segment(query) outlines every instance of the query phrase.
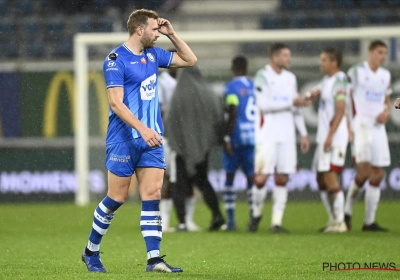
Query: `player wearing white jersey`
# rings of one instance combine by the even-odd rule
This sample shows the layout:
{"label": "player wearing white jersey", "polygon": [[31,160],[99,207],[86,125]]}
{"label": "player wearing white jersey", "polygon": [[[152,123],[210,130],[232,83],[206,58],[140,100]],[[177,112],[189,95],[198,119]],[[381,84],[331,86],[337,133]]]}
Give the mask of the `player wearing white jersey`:
{"label": "player wearing white jersey", "polygon": [[313,163],[313,168],[317,173],[317,182],[319,187],[321,199],[329,215],[329,221],[327,226],[323,228],[323,232],[346,232],[347,228],[344,222],[344,195],[339,183],[338,175],[341,173],[345,162],[345,156],[348,143],[348,129],[347,120],[345,116],[346,103],[349,95],[349,81],[347,76],[344,72],[340,71],[340,67],[342,60],[342,56],[341,52],[335,49],[327,49],[322,52],[320,56],[320,68],[322,72],[326,74],[317,88],[311,94],[312,100],[319,96],[318,125],[316,138],[317,146],[315,152]]}
{"label": "player wearing white jersey", "polygon": [[389,95],[392,93],[390,72],[382,67],[387,55],[387,47],[385,43],[379,40],[375,40],[370,43],[369,48],[368,60],[360,64],[351,67],[348,73],[351,80],[352,90],[352,99],[354,107],[354,116],[352,121],[354,132],[354,153],[357,170],[357,174],[350,184],[346,199],[345,216],[346,223],[349,229],[351,228],[351,219],[353,206],[359,192],[366,181],[369,181],[366,187],[365,200],[365,218],[363,227],[363,231],[387,231],[375,222],[375,216],[380,198],[380,184],[384,176],[384,172],[383,167],[390,166],[390,156],[388,140],[385,125],[389,118],[390,114],[390,99]]}
{"label": "player wearing white jersey", "polygon": [[251,189],[251,220],[248,227],[249,232],[253,232],[257,230],[267,192],[265,184],[270,174],[275,173],[275,184],[272,195],[273,201],[271,232],[279,233],[288,231],[282,227],[282,220],[288,196],[286,185],[288,180],[288,174],[295,173],[297,166],[297,158],[295,132],[295,123],[300,130],[302,151],[306,152],[310,149],[303,117],[298,111],[294,110],[294,106],[304,106],[311,103],[298,95],[295,75],[287,70],[290,66],[291,57],[290,50],[284,43],[274,43],[270,49],[270,64],[258,71],[254,79],[257,107],[261,125],[256,125],[255,179],[254,184]]}
{"label": "player wearing white jersey", "polygon": [[[163,218],[162,222],[163,232],[173,232],[177,229],[169,227],[170,215],[173,205],[173,201],[171,197],[171,191],[169,185],[169,176],[171,163],[171,150],[168,144],[168,140],[165,136],[163,140],[165,160],[167,164],[167,171],[165,174],[166,178],[163,185],[160,206],[161,215]],[[170,102],[177,84],[176,78],[177,72],[177,68],[169,68],[168,70],[161,73],[158,80],[158,90],[161,113],[164,119],[170,107]],[[185,202],[186,212],[185,221],[186,223],[184,228],[178,228],[178,230],[198,231],[201,229],[194,223],[193,219],[196,201],[194,195],[193,188],[190,188],[190,191],[187,195]],[[173,52],[176,50],[168,50]]]}

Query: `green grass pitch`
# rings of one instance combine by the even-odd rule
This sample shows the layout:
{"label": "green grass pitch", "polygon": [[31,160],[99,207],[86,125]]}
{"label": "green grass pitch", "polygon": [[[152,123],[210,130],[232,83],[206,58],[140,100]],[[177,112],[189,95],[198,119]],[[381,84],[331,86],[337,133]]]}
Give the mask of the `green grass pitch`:
{"label": "green grass pitch", "polygon": [[[271,203],[266,203],[264,210],[264,218],[257,233],[250,234],[245,231],[248,220],[248,207],[244,202],[237,205],[237,218],[239,230],[235,232],[164,233],[160,252],[167,255],[166,259],[171,265],[181,266],[185,271],[181,274],[145,273],[146,256],[144,243],[139,228],[139,218],[140,204],[136,202],[128,202],[118,211],[112,225],[102,242],[102,261],[110,273],[104,274],[90,274],[80,259],[80,255],[86,243],[91,226],[95,204],[82,208],[69,204],[0,204],[0,279],[400,279],[400,273],[389,271],[348,271],[332,272],[322,271],[322,262],[396,262],[396,268],[400,268],[400,202],[382,202],[379,207],[377,219],[382,225],[391,228],[389,233],[369,233],[361,232],[364,204],[360,203],[356,205],[352,232],[342,234],[323,234],[316,232],[327,220],[322,204],[318,202],[288,202],[283,224],[292,232],[286,235],[275,235],[268,233],[271,209]],[[199,203],[196,208],[195,220],[205,229],[210,221],[210,213],[203,204]]]}

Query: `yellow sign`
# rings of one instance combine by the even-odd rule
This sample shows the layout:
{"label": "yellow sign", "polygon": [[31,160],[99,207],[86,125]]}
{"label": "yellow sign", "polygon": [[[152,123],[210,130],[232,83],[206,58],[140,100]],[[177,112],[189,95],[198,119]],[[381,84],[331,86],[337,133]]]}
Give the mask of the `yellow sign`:
{"label": "yellow sign", "polygon": [[[71,126],[74,132],[75,130],[75,123],[74,119],[75,115],[75,106],[74,108],[75,101],[74,80],[72,74],[66,71],[56,72],[51,81],[47,93],[45,103],[43,123],[43,135],[47,138],[52,138],[56,136],[57,127],[58,103],[60,91],[63,84],[65,84],[67,89],[71,115]],[[103,76],[98,72],[89,72],[88,79],[89,77],[89,86],[92,81],[96,90],[95,90],[99,104],[99,118],[101,134],[105,136],[107,128],[109,106],[108,101],[105,82]]]}

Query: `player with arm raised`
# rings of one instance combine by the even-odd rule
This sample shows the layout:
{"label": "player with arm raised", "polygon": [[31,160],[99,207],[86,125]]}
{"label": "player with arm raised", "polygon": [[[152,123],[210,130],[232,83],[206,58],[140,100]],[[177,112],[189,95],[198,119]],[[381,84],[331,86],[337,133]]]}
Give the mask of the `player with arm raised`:
{"label": "player with arm raised", "polygon": [[[161,218],[159,208],[165,166],[162,142],[163,128],[159,106],[157,87],[158,67],[190,67],[196,63],[197,58],[185,42],[177,35],[169,21],[159,17],[156,12],[142,9],[134,11],[130,15],[127,23],[129,38],[127,42],[113,50],[105,59],[103,67],[110,106],[109,121],[106,139],[106,157],[105,164],[108,170],[108,190],[107,195],[96,208],[88,244],[83,251],[82,259],[90,272],[107,272],[100,259],[100,244],[103,236],[109,227],[116,211],[124,202],[127,196],[132,174],[136,173],[142,204],[140,226],[147,250],[147,263],[146,272],[182,272],[182,269],[168,265],[160,254],[160,244],[162,236]],[[167,36],[178,52],[172,53],[154,46],[160,33]]]}
{"label": "player with arm raised", "polygon": [[390,72],[382,67],[387,55],[387,47],[385,43],[379,40],[375,40],[370,43],[369,48],[368,60],[354,66],[349,69],[348,74],[351,80],[352,92],[352,100],[354,104],[354,115],[353,119],[354,133],[354,153],[357,172],[355,178],[351,181],[346,198],[345,214],[345,218],[348,229],[351,229],[351,219],[353,206],[358,194],[366,181],[369,181],[366,187],[365,200],[365,217],[364,224],[362,228],[363,231],[387,231],[375,222],[375,216],[380,198],[380,184],[384,176],[384,172],[383,168],[390,165],[390,156],[389,145],[385,125],[389,118],[390,114],[390,94],[392,93]]}
{"label": "player with arm raised", "polygon": [[[290,66],[291,57],[289,48],[284,44],[280,43],[276,43],[271,46],[269,54],[270,60],[270,64],[258,71],[254,79],[256,98],[256,104],[259,111],[260,123],[256,122],[255,176],[255,181],[251,191],[251,218],[248,229],[251,232],[255,232],[261,219],[262,211],[267,192],[265,184],[269,176],[275,172],[275,185],[273,191],[273,203],[271,227],[271,232],[279,233],[288,231],[282,227],[282,220],[287,200],[288,193],[286,186],[288,179],[288,175],[296,172],[297,164],[297,157],[295,133],[295,123],[293,109],[294,106],[305,106],[311,103],[307,99],[298,95],[297,88],[297,83],[295,75],[287,70]],[[308,147],[308,141],[307,136],[303,134],[302,142],[306,141]]]}
{"label": "player with arm raised", "polygon": [[312,92],[310,97],[313,99],[319,96],[318,121],[318,125],[316,139],[317,145],[313,162],[313,169],[317,171],[317,182],[319,187],[321,199],[326,209],[329,216],[329,223],[321,230],[324,232],[346,232],[347,228],[344,222],[344,195],[339,182],[339,175],[343,169],[348,141],[348,129],[347,118],[345,117],[346,105],[349,93],[349,83],[348,78],[345,73],[340,70],[342,59],[342,55],[340,51],[333,49],[327,49],[320,54],[320,69],[325,75],[317,89]]}
{"label": "player with arm raised", "polygon": [[226,174],[225,188],[223,194],[224,205],[227,213],[228,221],[224,229],[229,231],[236,230],[235,214],[236,194],[233,188],[233,183],[236,170],[241,167],[247,178],[247,185],[249,190],[253,184],[254,174],[254,135],[255,105],[254,86],[253,81],[246,77],[247,71],[247,59],[243,56],[235,56],[232,61],[231,70],[234,76],[233,80],[227,83],[225,87],[224,99],[228,118],[224,139],[224,146],[223,163]]}

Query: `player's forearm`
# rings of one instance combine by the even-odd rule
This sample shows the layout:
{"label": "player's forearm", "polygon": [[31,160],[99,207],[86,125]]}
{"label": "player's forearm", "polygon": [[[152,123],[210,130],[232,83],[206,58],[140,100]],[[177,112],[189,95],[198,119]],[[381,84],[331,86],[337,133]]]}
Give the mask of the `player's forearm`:
{"label": "player's forearm", "polygon": [[331,122],[330,129],[328,135],[328,137],[333,137],[343,117],[345,112],[344,107],[343,110],[341,109],[336,110],[336,112]]}
{"label": "player's forearm", "polygon": [[268,98],[268,97],[263,94],[259,94],[256,99],[256,104],[259,109],[265,114],[270,113],[274,113],[282,111],[287,111],[291,110],[292,106],[293,105],[288,103],[284,104],[280,103],[275,103]]}
{"label": "player's forearm", "polygon": [[307,136],[307,129],[306,127],[304,118],[302,114],[298,111],[294,112],[294,120],[296,128],[299,133],[302,137]]}
{"label": "player's forearm", "polygon": [[237,106],[232,106],[232,105],[228,107],[228,121],[225,133],[225,135],[232,136],[234,129],[237,117]]}
{"label": "player's forearm", "polygon": [[112,103],[110,104],[113,111],[117,116],[131,127],[135,129],[140,133],[141,129],[145,127],[146,127],[129,109],[125,104],[121,102],[122,103]]}
{"label": "player's forearm", "polygon": [[173,33],[172,35],[168,35],[168,37],[174,46],[180,58],[186,62],[188,67],[193,66],[197,62],[197,58],[193,52],[190,48],[177,34],[178,33]]}

